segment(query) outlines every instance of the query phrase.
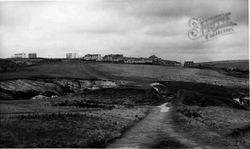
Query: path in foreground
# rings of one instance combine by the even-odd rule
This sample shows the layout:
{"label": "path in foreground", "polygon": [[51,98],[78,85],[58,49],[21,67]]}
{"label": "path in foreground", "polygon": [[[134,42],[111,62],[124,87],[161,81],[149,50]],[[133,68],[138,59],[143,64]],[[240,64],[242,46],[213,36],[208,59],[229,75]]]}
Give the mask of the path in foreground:
{"label": "path in foreground", "polygon": [[115,140],[115,141],[106,147],[111,148],[149,148],[156,145],[158,143],[164,143],[165,140],[166,142],[166,138],[170,138],[174,141],[184,145],[185,147],[192,148],[210,148],[208,147],[201,147],[193,141],[185,138],[182,136],[174,132],[172,128],[171,120],[169,114],[168,109],[169,111],[169,107],[166,107],[166,103],[162,105],[157,107],[150,107],[150,111],[147,117],[141,121],[136,124],[129,130],[119,139]]}

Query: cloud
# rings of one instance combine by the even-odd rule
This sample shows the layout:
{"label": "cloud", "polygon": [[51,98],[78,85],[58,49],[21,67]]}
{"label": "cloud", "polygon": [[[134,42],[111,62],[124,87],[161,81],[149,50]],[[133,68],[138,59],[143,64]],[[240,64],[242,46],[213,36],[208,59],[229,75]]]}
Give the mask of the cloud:
{"label": "cloud", "polygon": [[[103,55],[114,53],[120,53],[129,56],[143,56],[147,57],[154,54],[166,59],[175,59],[180,60],[191,59],[200,61],[205,60],[236,59],[247,59],[249,54],[248,49],[248,13],[247,0],[238,1],[230,0],[194,0],[186,1],[182,0],[154,1],[149,0],[143,1],[139,0],[131,1],[113,1],[107,0],[101,1],[98,0],[94,1],[72,2],[0,2],[0,57],[11,57],[14,53],[25,52],[36,52],[39,56],[64,57],[66,52],[75,52],[82,56],[89,53],[99,53]],[[235,33],[219,37],[211,41],[206,41],[204,37],[194,40],[190,40],[187,35],[188,31],[191,29],[188,25],[188,21],[192,18],[200,16],[206,18],[227,12],[231,12],[230,19],[234,22],[238,24],[235,28]]]}

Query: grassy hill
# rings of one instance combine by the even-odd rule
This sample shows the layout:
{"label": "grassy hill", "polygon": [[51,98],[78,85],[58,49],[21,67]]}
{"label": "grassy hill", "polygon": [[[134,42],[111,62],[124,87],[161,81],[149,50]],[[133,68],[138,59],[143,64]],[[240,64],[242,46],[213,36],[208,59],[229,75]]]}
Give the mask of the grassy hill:
{"label": "grassy hill", "polygon": [[249,60],[229,60],[225,61],[214,61],[208,62],[194,63],[197,65],[202,65],[210,67],[221,68],[234,68],[244,70],[249,70]]}
{"label": "grassy hill", "polygon": [[239,78],[225,75],[213,70],[192,68],[173,67],[150,65],[123,64],[106,63],[98,62],[85,62],[79,61],[77,62],[54,62],[38,64],[33,66],[25,67],[15,71],[0,73],[0,81],[15,79],[26,78],[67,78],[90,79],[99,79],[122,80],[131,81],[143,83],[148,83],[156,81],[175,81],[196,82],[207,83],[211,84],[215,81],[219,84],[226,86],[233,86],[248,87],[249,79],[247,78]]}

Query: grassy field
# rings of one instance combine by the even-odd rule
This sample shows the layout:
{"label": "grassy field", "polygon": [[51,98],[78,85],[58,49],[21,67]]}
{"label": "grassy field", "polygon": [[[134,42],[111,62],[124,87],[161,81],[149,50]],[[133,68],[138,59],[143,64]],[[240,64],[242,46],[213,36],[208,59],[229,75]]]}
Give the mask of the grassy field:
{"label": "grassy field", "polygon": [[217,84],[221,84],[225,86],[237,86],[249,88],[249,79],[247,78],[238,78],[221,74],[216,71],[210,70],[200,69],[194,68],[172,67],[160,66],[148,65],[144,65],[114,64],[95,64],[97,65],[92,65],[92,67],[97,68],[100,72],[101,73],[106,74],[110,74],[114,77],[116,77],[122,79],[141,80],[142,82],[151,81],[178,81],[195,82],[199,82],[211,84],[216,81]]}
{"label": "grassy field", "polygon": [[235,77],[242,78],[249,78],[249,60],[233,60],[229,61],[216,61],[208,62],[196,63],[195,66],[196,68],[203,69],[207,69],[214,70],[222,74]]}
{"label": "grassy field", "polygon": [[76,63],[58,62],[50,62],[52,63],[41,64],[29,67],[26,67],[19,70],[18,71],[1,73],[0,75],[1,80],[7,80],[21,78],[67,78],[76,78],[93,79],[100,78],[102,77],[97,74],[94,74],[91,72],[85,67],[86,63]]}
{"label": "grassy field", "polygon": [[123,64],[101,63],[97,63],[77,62],[73,63],[67,62],[52,62],[54,63],[37,65],[23,68],[17,71],[11,72],[0,73],[0,81],[12,79],[27,78],[67,78],[94,79],[100,79],[121,80],[125,80],[138,82],[143,83],[147,83],[155,81],[177,81],[200,82],[212,84],[215,80],[217,84],[221,84],[225,86],[232,86],[249,87],[249,78],[240,78],[224,75],[212,70],[192,68],[172,67],[149,65],[141,65]]}
{"label": "grassy field", "polygon": [[213,67],[218,68],[231,68],[235,67],[235,68],[243,70],[246,69],[244,70],[249,70],[249,60],[232,60],[228,61],[220,61],[206,62],[196,63],[196,65],[204,65]]}

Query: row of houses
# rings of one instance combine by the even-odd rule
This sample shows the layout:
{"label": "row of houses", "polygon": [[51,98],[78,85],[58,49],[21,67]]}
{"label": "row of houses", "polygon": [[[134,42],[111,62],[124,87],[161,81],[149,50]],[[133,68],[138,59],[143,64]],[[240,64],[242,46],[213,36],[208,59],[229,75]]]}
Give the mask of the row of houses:
{"label": "row of houses", "polygon": [[181,64],[180,62],[165,60],[162,59],[157,57],[158,56],[153,55],[148,58],[142,57],[124,57],[123,54],[112,54],[106,55],[103,57],[102,58],[100,54],[88,54],[83,57],[84,60],[97,61],[114,62],[122,63],[133,64],[154,64],[159,65],[176,66],[181,66]]}
{"label": "row of houses", "polygon": [[131,57],[127,57],[124,59],[124,63],[135,64],[152,64],[153,63],[153,59],[148,58],[144,58],[140,57],[140,58]]}
{"label": "row of houses", "polygon": [[111,54],[109,55],[105,55],[102,60],[104,61],[111,62],[123,62],[124,60],[124,56],[121,54]]}
{"label": "row of houses", "polygon": [[194,67],[194,61],[185,61],[184,63],[184,67]]}
{"label": "row of houses", "polygon": [[103,60],[102,59],[101,54],[88,54],[83,57],[85,60],[99,61]]}
{"label": "row of houses", "polygon": [[[176,61],[164,60],[154,55],[150,56],[149,58],[139,57],[124,57],[123,54],[112,54],[106,55],[103,57],[102,58],[101,54],[88,54],[83,57],[80,57],[84,59],[84,60],[93,61],[98,61],[113,62],[117,62],[131,64],[153,64],[158,65],[177,66],[181,66],[181,63]],[[74,59],[79,58],[79,57],[77,53],[66,53],[66,58],[69,59]],[[26,53],[17,53],[11,58],[27,58],[26,55]],[[192,61],[185,61],[184,63],[184,67],[192,67],[194,66],[194,62]],[[28,53],[28,58],[33,58],[31,59],[37,58],[37,54],[35,53]]]}
{"label": "row of houses", "polygon": [[[11,57],[13,58],[27,58],[26,55],[26,53],[18,53],[14,54],[15,55]],[[37,58],[37,54],[35,53],[28,53],[28,58],[33,58],[31,59],[36,58]]]}

